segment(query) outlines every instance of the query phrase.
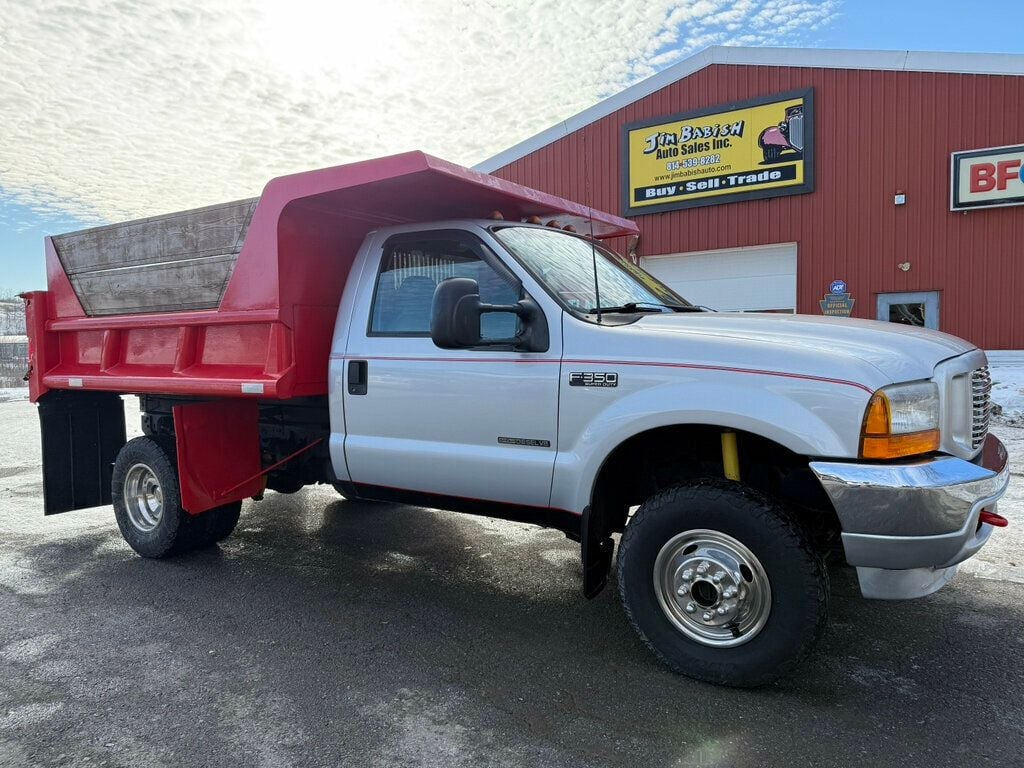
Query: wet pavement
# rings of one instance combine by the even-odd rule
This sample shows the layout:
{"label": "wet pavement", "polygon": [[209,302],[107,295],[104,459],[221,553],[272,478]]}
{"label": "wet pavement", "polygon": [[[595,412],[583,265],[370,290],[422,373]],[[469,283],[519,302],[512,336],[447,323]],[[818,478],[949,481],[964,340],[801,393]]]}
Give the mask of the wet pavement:
{"label": "wet pavement", "polygon": [[[1010,501],[999,509],[1018,527],[996,532],[992,545],[944,591],[923,600],[901,603],[864,602],[846,570],[833,570],[832,625],[822,643],[794,675],[768,688],[746,692],[713,687],[668,673],[649,655],[627,624],[613,588],[589,602],[581,599],[578,546],[554,531],[416,508],[346,501],[325,487],[246,503],[238,530],[220,547],[161,562],[139,559],[121,540],[109,508],[42,518],[35,409],[26,402],[0,403],[0,766],[670,766],[911,766],[1020,765],[1024,746],[1024,554],[1020,553],[1024,480],[1017,469]],[[1024,464],[1024,430],[1001,427],[999,432]]]}

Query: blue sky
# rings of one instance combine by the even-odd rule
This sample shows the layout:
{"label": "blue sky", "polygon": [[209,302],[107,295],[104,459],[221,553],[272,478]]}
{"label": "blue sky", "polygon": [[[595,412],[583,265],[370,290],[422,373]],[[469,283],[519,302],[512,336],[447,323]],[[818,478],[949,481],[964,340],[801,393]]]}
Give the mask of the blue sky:
{"label": "blue sky", "polygon": [[10,294],[28,290],[45,288],[45,273],[43,239],[46,235],[68,232],[102,223],[102,218],[85,221],[56,207],[23,204],[0,188],[0,260],[4,264],[0,274],[0,299]]}
{"label": "blue sky", "polygon": [[[285,173],[416,148],[471,165],[709,44],[730,44],[1024,53],[1024,1],[858,0],[560,0],[542,6],[522,0],[510,0],[496,9],[484,0],[432,0],[416,4],[403,0],[378,0],[373,4],[336,0],[327,11],[317,0],[226,1],[211,8],[201,0],[163,0],[108,8],[70,3],[54,14],[33,3],[0,0],[0,209],[0,293],[45,288],[43,236],[95,225],[257,195],[266,179]],[[458,55],[424,57],[421,39],[449,38],[457,17]],[[337,46],[336,29],[358,30],[344,47]],[[389,40],[388,56],[382,57],[376,41]]]}
{"label": "blue sky", "polygon": [[1024,53],[1024,2],[1020,0],[988,0],[984,2],[940,0],[845,0],[836,20],[820,32],[820,47],[970,52]]}

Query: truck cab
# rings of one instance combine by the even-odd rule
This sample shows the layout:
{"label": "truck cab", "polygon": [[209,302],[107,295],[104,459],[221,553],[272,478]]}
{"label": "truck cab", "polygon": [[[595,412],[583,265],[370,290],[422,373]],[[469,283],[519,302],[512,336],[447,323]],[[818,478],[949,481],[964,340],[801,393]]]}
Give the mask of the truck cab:
{"label": "truck cab", "polygon": [[[112,502],[121,532],[140,555],[161,558],[215,543],[232,533],[243,499],[319,482],[333,484],[345,497],[399,502],[506,518],[556,528],[580,543],[582,592],[593,598],[613,575],[627,615],[648,646],[673,670],[714,683],[757,686],[785,674],[807,654],[827,622],[829,559],[854,566],[866,598],[915,598],[940,589],[1004,521],[995,508],[1009,481],[1006,451],[988,431],[990,385],[984,352],[947,334],[868,321],[794,315],[715,313],[691,304],[608,245],[636,231],[633,223],[416,154],[385,168],[363,164],[271,183],[242,226],[249,232],[215,307],[177,312],[86,313],[60,318],[70,303],[61,274],[82,275],[66,242],[51,242],[55,294],[29,296],[33,389],[42,417],[48,512]],[[142,395],[145,437],[127,442],[114,400],[122,392]],[[68,492],[58,478],[70,465],[95,467],[88,481]],[[73,423],[98,424],[91,439],[67,437]],[[271,267],[276,291],[249,283]]]}

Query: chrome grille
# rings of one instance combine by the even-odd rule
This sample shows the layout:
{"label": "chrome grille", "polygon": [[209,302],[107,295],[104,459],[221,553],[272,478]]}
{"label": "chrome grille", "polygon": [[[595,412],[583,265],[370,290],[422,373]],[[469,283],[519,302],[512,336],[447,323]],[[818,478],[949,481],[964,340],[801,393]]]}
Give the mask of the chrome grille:
{"label": "chrome grille", "polygon": [[988,366],[984,366],[973,371],[971,375],[972,417],[972,432],[971,437],[973,450],[981,447],[985,440],[988,433],[991,408],[990,398],[991,388],[991,379]]}

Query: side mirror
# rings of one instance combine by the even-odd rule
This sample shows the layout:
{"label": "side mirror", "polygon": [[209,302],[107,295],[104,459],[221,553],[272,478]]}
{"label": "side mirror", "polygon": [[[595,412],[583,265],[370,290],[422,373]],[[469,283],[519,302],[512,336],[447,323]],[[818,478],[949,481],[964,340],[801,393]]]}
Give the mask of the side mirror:
{"label": "side mirror", "polygon": [[451,278],[441,281],[436,287],[432,301],[431,316],[431,338],[437,346],[443,349],[457,349],[475,346],[481,344],[479,287],[477,281],[467,278]]}
{"label": "side mirror", "polygon": [[[510,346],[519,351],[543,352],[549,349],[549,337],[546,319],[540,307],[530,298],[523,299],[512,305],[495,305],[485,304],[480,301],[478,282],[469,278],[449,278],[439,283],[435,289],[431,311],[431,337],[435,345],[443,349],[460,349],[485,346]],[[482,340],[480,318],[483,313],[503,312],[516,314],[522,321],[523,329],[515,338]]]}

